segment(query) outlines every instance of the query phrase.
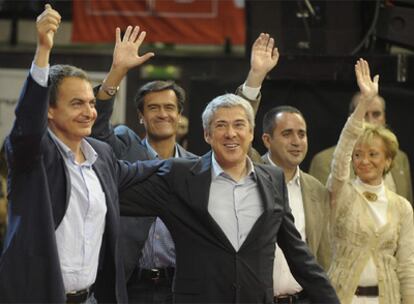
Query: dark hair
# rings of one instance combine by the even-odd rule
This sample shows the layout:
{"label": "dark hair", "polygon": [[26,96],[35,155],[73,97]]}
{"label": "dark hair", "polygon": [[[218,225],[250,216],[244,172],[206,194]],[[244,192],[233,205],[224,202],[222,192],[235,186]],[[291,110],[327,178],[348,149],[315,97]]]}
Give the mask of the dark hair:
{"label": "dark hair", "polygon": [[304,120],[304,117],[302,113],[296,108],[292,106],[284,105],[280,106],[278,106],[271,109],[267,112],[266,113],[263,119],[262,126],[262,131],[263,133],[272,134],[274,129],[276,128],[276,116],[280,113],[294,113],[299,114]]}
{"label": "dark hair", "polygon": [[185,99],[186,98],[184,89],[178,85],[173,81],[156,80],[151,82],[147,83],[140,88],[137,93],[134,100],[136,107],[143,114],[144,103],[144,99],[146,95],[152,92],[158,92],[168,90],[173,90],[177,98],[177,104],[179,113],[182,113],[184,107]]}
{"label": "dark hair", "polygon": [[49,73],[50,85],[49,102],[49,106],[54,106],[56,105],[58,90],[61,83],[65,78],[70,77],[74,77],[82,79],[91,82],[87,75],[87,73],[83,70],[74,66],[68,65],[54,65],[50,67]]}
{"label": "dark hair", "polygon": [[[361,94],[360,92],[356,92],[352,97],[350,101],[348,111],[349,109],[349,115],[351,115],[354,111],[357,105],[357,103]],[[381,101],[383,108],[384,113],[386,109],[386,102],[384,98],[380,95],[375,96]]]}

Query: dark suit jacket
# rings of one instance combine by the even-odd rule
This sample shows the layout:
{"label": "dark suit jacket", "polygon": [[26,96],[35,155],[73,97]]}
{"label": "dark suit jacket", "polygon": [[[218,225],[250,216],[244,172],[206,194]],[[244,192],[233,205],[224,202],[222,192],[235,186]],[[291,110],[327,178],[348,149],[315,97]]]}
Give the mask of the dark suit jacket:
{"label": "dark suit jacket", "polygon": [[[145,145],[138,135],[132,130],[126,126],[122,125],[113,128],[110,119],[113,113],[114,99],[103,101],[97,99],[97,106],[98,116],[93,128],[92,136],[108,143],[113,149],[117,158],[134,162],[138,160],[149,160],[154,158],[148,151]],[[156,217],[129,217],[123,216],[121,219],[121,243],[126,279],[128,280],[136,267],[142,252],[143,247],[148,237],[149,230]],[[181,146],[177,144],[177,147],[180,157],[189,158],[197,158],[199,157],[187,151]]]}
{"label": "dark suit jacket", "polygon": [[[57,147],[47,131],[48,89],[40,86],[29,75],[21,94],[16,110],[16,119],[11,133],[7,139],[6,146],[9,169],[8,183],[10,211],[9,216],[9,226],[3,254],[0,261],[0,302],[65,303],[66,299],[55,238],[55,230],[59,225],[65,214],[70,194],[71,183],[64,161]],[[122,190],[154,172],[157,167],[149,168],[150,164],[139,163],[131,165],[116,160],[111,149],[107,144],[88,137],[89,142],[98,154],[98,158],[93,167],[99,179],[106,198],[107,212],[97,277],[94,288],[96,298],[100,302],[127,302],[124,277],[118,245],[119,221],[118,189]]]}
{"label": "dark suit jacket", "polygon": [[144,182],[131,187],[121,195],[121,215],[158,215],[170,230],[176,246],[176,273],[173,285],[174,299],[176,303],[273,303],[273,263],[276,240],[284,252],[293,274],[314,303],[339,303],[334,291],[321,267],[316,263],[295,227],[288,203],[287,193],[282,172],[278,169],[262,165],[255,165],[258,186],[262,199],[264,211],[252,228],[244,243],[238,251],[234,249],[224,233],[208,212],[208,202],[211,180],[211,152],[197,160],[175,159],[168,160],[157,174],[152,176]]}

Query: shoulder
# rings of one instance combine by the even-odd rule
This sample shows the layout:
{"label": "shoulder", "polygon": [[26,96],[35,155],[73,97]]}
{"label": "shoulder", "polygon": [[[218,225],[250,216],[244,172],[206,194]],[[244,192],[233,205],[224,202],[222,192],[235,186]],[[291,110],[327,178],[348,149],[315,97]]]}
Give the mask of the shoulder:
{"label": "shoulder", "polygon": [[398,150],[396,156],[394,160],[394,162],[399,163],[407,163],[409,162],[407,154],[403,151],[402,150]]}
{"label": "shoulder", "polygon": [[194,157],[192,158],[172,158],[165,160],[161,166],[158,171],[158,175],[165,176],[174,176],[181,180],[185,175],[196,168],[200,162],[200,157]]}
{"label": "shoulder", "polygon": [[182,158],[198,158],[200,157],[188,151],[181,146],[182,145],[177,144],[177,149],[178,149],[180,154]]}
{"label": "shoulder", "polygon": [[401,215],[407,214],[412,214],[413,212],[413,208],[409,201],[404,197],[390,190],[389,189],[388,196],[392,203],[397,204],[398,207],[400,211]]}
{"label": "shoulder", "polygon": [[140,141],[141,141],[141,139],[133,130],[128,127],[124,125],[119,125],[114,128],[114,131],[117,136],[129,136],[135,138]]}
{"label": "shoulder", "polygon": [[112,148],[109,144],[105,142],[91,137],[87,137],[86,139],[87,141],[94,149],[99,155],[99,156],[104,155],[113,154],[113,152]]}
{"label": "shoulder", "polygon": [[333,146],[331,147],[330,147],[321,151],[314,155],[313,159],[312,161],[316,160],[320,160],[325,159],[332,158],[334,151],[336,147],[337,146]]}
{"label": "shoulder", "polygon": [[300,176],[303,182],[308,185],[311,185],[312,188],[315,188],[322,191],[327,191],[326,187],[318,180],[316,178],[309,174],[301,170],[300,172]]}
{"label": "shoulder", "polygon": [[257,174],[266,175],[267,175],[271,178],[276,181],[280,180],[284,181],[284,174],[282,169],[278,167],[266,164],[261,164],[255,163],[255,169]]}

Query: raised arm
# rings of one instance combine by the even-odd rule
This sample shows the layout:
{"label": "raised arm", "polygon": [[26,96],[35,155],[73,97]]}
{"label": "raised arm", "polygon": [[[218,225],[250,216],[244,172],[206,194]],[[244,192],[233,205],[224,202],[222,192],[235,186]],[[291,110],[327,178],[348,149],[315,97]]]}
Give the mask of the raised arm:
{"label": "raised arm", "polygon": [[36,21],[37,35],[37,46],[35,55],[34,60],[34,64],[39,67],[43,68],[49,66],[49,59],[51,51],[53,47],[54,41],[54,36],[57,31],[61,21],[61,17],[59,13],[55,10],[53,10],[50,4],[46,4],[45,9],[42,14],[38,16]]}
{"label": "raised arm", "polygon": [[331,175],[328,180],[328,188],[331,193],[336,193],[344,182],[350,178],[350,165],[352,158],[352,153],[359,136],[363,133],[363,120],[368,107],[378,93],[378,86],[379,76],[377,75],[373,78],[371,78],[369,66],[366,60],[359,59],[355,66],[355,73],[360,92],[359,100],[355,110],[348,119],[342,131],[337,145],[334,154],[331,166]]}
{"label": "raised arm", "polygon": [[140,56],[139,50],[146,36],[146,31],[140,31],[139,26],[128,26],[123,37],[121,39],[121,33],[119,28],[116,29],[116,41],[113,54],[113,61],[109,72],[99,89],[96,95],[97,99],[97,108],[98,116],[92,130],[92,136],[108,143],[112,146],[117,157],[122,157],[123,151],[128,148],[128,143],[116,136],[110,121],[113,111],[114,101],[114,97],[107,93],[115,93],[120,83],[130,69],[135,68],[154,56],[154,53],[150,52]]}
{"label": "raised arm", "polygon": [[121,39],[121,32],[120,28],[116,28],[116,41],[113,54],[113,59],[111,68],[97,94],[97,98],[101,100],[108,100],[113,97],[107,93],[110,88],[117,88],[129,70],[140,65],[155,55],[150,51],[141,56],[139,54],[139,50],[146,36],[146,31],[140,31],[139,25],[134,27],[128,26],[123,37]]}
{"label": "raised arm", "polygon": [[34,65],[28,78],[23,86],[15,112],[15,121],[9,137],[6,142],[6,150],[9,167],[14,169],[19,168],[24,169],[38,162],[42,138],[47,131],[48,99],[48,91],[47,84],[49,60],[54,41],[54,36],[59,26],[61,18],[58,12],[53,10],[51,6],[47,4],[44,11],[38,17],[36,21],[37,37],[37,46],[33,62]]}
{"label": "raised arm", "polygon": [[258,109],[260,101],[260,89],[267,74],[277,65],[279,58],[278,50],[275,46],[274,38],[270,37],[270,35],[266,33],[261,33],[252,46],[250,62],[250,68],[247,77],[243,86],[240,87],[236,93],[248,100],[251,104],[256,114]]}

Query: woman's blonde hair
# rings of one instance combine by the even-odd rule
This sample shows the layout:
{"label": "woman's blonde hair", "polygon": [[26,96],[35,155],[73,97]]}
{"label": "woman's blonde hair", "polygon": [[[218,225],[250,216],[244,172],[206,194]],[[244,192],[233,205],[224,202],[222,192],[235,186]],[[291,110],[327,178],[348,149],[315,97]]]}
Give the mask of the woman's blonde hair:
{"label": "woman's blonde hair", "polygon": [[374,138],[379,138],[383,141],[385,149],[386,158],[392,159],[389,167],[385,168],[383,175],[387,173],[392,169],[397,152],[399,148],[399,144],[396,136],[391,130],[386,127],[378,125],[368,124],[370,123],[364,123],[364,131],[358,140],[358,143],[366,143],[370,144]]}

